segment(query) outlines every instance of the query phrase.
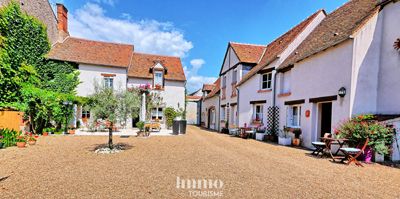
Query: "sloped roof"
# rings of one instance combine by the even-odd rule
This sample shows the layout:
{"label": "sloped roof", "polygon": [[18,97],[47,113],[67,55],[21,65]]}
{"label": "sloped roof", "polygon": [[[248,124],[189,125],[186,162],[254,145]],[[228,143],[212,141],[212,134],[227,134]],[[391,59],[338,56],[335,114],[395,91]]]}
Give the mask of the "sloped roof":
{"label": "sloped roof", "polygon": [[203,84],[202,92],[203,91],[212,91],[214,89],[215,85],[216,84]]}
{"label": "sloped roof", "polygon": [[266,46],[263,45],[247,44],[232,42],[229,43],[229,44],[237,55],[240,62],[249,63],[258,63],[259,60],[263,53]]}
{"label": "sloped roof", "polygon": [[307,26],[322,12],[325,13],[325,11],[323,10],[319,10],[313,14],[303,21],[294,27],[284,34],[267,45],[265,52],[257,66],[253,67],[242,79],[237,85],[239,86],[248,80],[254,75],[276,59],[297,37],[300,33],[302,33]]}
{"label": "sloped roof", "polygon": [[128,77],[151,78],[153,78],[153,74],[152,74],[150,69],[158,63],[159,63],[166,68],[167,72],[164,79],[171,80],[182,81],[186,81],[186,79],[180,58],[179,57],[165,56],[148,54],[138,53],[133,53],[131,64],[128,70]]}
{"label": "sloped roof", "polygon": [[214,87],[213,90],[204,98],[206,99],[214,97],[215,95],[219,93],[220,89],[220,82],[221,78],[219,78],[213,83]]}
{"label": "sloped roof", "polygon": [[55,44],[50,51],[47,56],[47,58],[54,60],[66,61],[78,63],[90,64],[106,66],[110,66],[127,68],[129,66],[132,55],[134,49],[134,45],[121,44],[88,40],[70,37],[68,37],[64,42]]}
{"label": "sloped roof", "polygon": [[288,58],[285,62],[281,64],[280,68],[289,66],[306,58],[338,44],[348,39],[366,23],[375,13],[379,12],[379,6],[377,6],[378,0],[351,0],[328,15],[314,30],[298,47]]}

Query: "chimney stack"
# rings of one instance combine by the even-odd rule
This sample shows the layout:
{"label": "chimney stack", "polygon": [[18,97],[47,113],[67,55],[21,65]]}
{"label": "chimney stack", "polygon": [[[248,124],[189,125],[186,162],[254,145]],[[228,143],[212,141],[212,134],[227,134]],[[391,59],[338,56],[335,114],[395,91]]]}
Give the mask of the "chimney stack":
{"label": "chimney stack", "polygon": [[62,40],[69,36],[68,27],[68,11],[66,7],[62,4],[58,3],[56,4],[57,8],[57,18],[58,22],[57,27],[59,31],[60,40]]}

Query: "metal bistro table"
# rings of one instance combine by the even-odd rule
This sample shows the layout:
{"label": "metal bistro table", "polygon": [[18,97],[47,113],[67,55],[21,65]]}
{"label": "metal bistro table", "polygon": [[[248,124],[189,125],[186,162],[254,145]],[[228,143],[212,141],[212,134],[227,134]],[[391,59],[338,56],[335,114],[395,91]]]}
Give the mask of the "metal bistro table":
{"label": "metal bistro table", "polygon": [[[348,140],[349,139],[341,138],[331,138],[321,137],[321,140],[325,142],[326,144],[326,151],[329,151],[329,153],[331,157],[333,160],[334,162],[337,159],[341,159],[344,157],[342,156],[338,156],[339,151],[340,153],[340,148],[342,148],[344,144],[346,144]],[[339,146],[337,150],[333,153],[331,147],[333,145],[337,145]]]}

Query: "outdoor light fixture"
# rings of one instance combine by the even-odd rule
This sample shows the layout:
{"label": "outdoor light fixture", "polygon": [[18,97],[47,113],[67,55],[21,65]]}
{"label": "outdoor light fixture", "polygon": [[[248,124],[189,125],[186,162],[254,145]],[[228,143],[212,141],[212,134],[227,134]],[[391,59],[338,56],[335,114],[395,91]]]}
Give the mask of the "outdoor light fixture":
{"label": "outdoor light fixture", "polygon": [[338,91],[338,95],[341,97],[344,97],[346,94],[346,88],[345,87],[341,87]]}

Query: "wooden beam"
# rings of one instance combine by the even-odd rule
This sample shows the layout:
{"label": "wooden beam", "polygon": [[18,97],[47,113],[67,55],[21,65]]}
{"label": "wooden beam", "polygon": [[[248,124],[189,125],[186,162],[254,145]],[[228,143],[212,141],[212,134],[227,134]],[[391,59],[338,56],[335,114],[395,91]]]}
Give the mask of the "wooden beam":
{"label": "wooden beam", "polygon": [[305,99],[303,99],[299,100],[287,101],[283,104],[288,105],[292,105],[301,104],[305,103]]}
{"label": "wooden beam", "polygon": [[257,101],[250,101],[250,104],[260,104],[268,102],[265,100],[259,100]]}
{"label": "wooden beam", "polygon": [[309,101],[311,103],[316,103],[328,101],[336,101],[337,99],[337,95],[332,95],[334,96],[327,96],[314,98],[310,98]]}

